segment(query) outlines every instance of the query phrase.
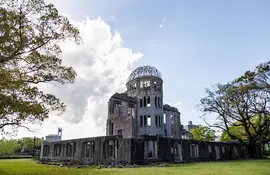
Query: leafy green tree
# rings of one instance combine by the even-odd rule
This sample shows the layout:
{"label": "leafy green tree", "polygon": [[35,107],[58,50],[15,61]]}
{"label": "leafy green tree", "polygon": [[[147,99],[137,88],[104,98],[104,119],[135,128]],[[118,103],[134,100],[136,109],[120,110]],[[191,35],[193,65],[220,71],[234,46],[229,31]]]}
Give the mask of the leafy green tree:
{"label": "leafy green tree", "polygon": [[[243,141],[247,141],[248,139],[247,132],[246,134],[245,129],[241,124],[239,127],[239,121],[238,123],[237,121],[235,126],[233,125],[230,127],[229,128],[230,133],[232,133],[237,136],[237,137],[242,139]],[[223,131],[220,139],[222,141],[231,141],[235,140],[230,137],[226,131]],[[253,136],[254,135],[256,134],[253,128],[250,128],[250,132]],[[269,133],[265,141],[270,140],[270,133]],[[252,123],[256,125],[256,119],[255,122]],[[258,118],[257,119],[258,121]]]}
{"label": "leafy green tree", "polygon": [[81,42],[78,29],[73,26],[66,17],[60,15],[53,4],[47,4],[42,0],[0,0],[0,81],[0,129],[2,134],[8,134],[6,127],[14,129],[10,133],[15,131],[20,127],[24,127],[28,129],[27,124],[32,123],[39,123],[49,116],[49,112],[57,112],[62,113],[66,107],[62,101],[52,94],[45,93],[36,86],[41,83],[52,83],[57,84],[73,83],[76,76],[75,72],[72,68],[62,65],[62,61],[59,57],[61,50],[59,44],[67,40],[72,40],[79,45]]}
{"label": "leafy green tree", "polygon": [[[233,126],[229,127],[229,132],[238,137],[239,138],[241,138],[241,140],[246,141],[247,141],[247,136],[245,130],[243,126],[241,126],[235,125],[237,126]],[[223,130],[220,140],[223,141],[232,141],[236,139],[232,139],[225,130],[224,132]]]}
{"label": "leafy green tree", "polygon": [[[248,71],[241,77],[231,82],[224,85],[219,84],[210,90],[206,89],[207,96],[201,99],[201,103],[199,107],[205,115],[210,114],[216,114],[216,122],[212,124],[207,123],[211,127],[217,128],[228,134],[230,139],[237,140],[243,143],[247,148],[250,157],[256,157],[256,144],[264,143],[269,135],[270,129],[270,89],[269,78],[270,70],[269,68],[270,62],[260,65],[252,72]],[[226,135],[222,136],[226,139]]]}
{"label": "leafy green tree", "polygon": [[208,127],[204,126],[198,126],[190,130],[191,134],[192,132],[193,137],[195,140],[208,141],[210,142],[215,141],[215,131]]}
{"label": "leafy green tree", "polygon": [[10,155],[15,154],[15,151],[20,148],[20,145],[15,141],[17,140],[13,140],[1,139],[0,142],[0,155]]}
{"label": "leafy green tree", "polygon": [[[17,142],[20,146],[22,148],[30,150],[34,148],[34,138],[28,137],[23,137],[25,138],[18,139]],[[36,138],[35,141],[35,147],[37,148],[41,146],[42,142],[43,141],[39,138]]]}

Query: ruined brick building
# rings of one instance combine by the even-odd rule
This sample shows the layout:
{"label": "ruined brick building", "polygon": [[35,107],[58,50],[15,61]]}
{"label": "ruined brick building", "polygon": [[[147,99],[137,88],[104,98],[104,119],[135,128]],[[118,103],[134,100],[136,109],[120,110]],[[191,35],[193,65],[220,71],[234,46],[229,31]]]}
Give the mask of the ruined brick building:
{"label": "ruined brick building", "polygon": [[[44,141],[41,148],[40,160],[57,161],[78,161],[85,164],[98,163],[143,163],[151,161],[185,162],[190,161],[206,161],[243,158],[247,156],[247,152],[245,148],[242,144],[235,142],[206,142],[193,140],[189,138],[187,132],[184,132],[180,121],[180,112],[175,108],[166,104],[163,106],[163,81],[160,73],[156,68],[149,66],[142,66],[134,70],[130,75],[126,84],[127,90],[123,93],[116,93],[109,99],[108,106],[108,118],[106,124],[106,136],[66,140],[46,142]],[[259,146],[257,151],[258,157],[262,154]]]}
{"label": "ruined brick building", "polygon": [[124,138],[136,138],[142,135],[148,135],[161,136],[175,138],[180,138],[181,125],[180,118],[180,113],[177,108],[172,107],[168,105],[163,105],[163,81],[160,72],[156,68],[149,66],[141,66],[136,69],[131,73],[129,77],[126,85],[127,89],[126,92],[120,94],[118,93],[114,94],[110,99],[108,105],[109,106],[108,115],[106,134],[107,136],[114,135],[123,135]]}

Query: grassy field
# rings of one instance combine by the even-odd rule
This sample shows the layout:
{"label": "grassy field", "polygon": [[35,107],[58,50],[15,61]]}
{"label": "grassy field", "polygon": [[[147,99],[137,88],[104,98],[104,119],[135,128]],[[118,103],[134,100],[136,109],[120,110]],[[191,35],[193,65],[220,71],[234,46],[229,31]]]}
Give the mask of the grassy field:
{"label": "grassy field", "polygon": [[82,169],[62,167],[45,165],[39,164],[31,160],[21,159],[15,159],[11,160],[0,160],[0,175],[12,175],[16,174],[21,175],[53,175],[51,174],[64,175],[76,174],[81,175],[90,175],[94,174],[103,175],[121,175],[125,174],[144,175],[181,175],[241,175],[270,175],[270,159],[264,160],[246,160],[240,161],[222,162],[200,163],[180,164],[174,165],[170,165],[170,167],[154,167],[134,168],[130,168],[96,169],[92,168],[86,169]]}

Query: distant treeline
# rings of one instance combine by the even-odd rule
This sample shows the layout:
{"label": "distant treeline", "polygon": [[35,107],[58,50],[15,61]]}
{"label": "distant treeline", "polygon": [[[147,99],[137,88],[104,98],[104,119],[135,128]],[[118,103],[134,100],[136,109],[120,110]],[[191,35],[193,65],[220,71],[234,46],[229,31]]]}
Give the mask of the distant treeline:
{"label": "distant treeline", "polygon": [[17,139],[1,139],[0,142],[0,155],[1,157],[5,156],[14,155],[32,155],[35,149],[37,154],[41,147],[42,141],[40,138],[36,138],[35,141],[35,148],[34,145],[34,138],[26,137],[25,138]]}

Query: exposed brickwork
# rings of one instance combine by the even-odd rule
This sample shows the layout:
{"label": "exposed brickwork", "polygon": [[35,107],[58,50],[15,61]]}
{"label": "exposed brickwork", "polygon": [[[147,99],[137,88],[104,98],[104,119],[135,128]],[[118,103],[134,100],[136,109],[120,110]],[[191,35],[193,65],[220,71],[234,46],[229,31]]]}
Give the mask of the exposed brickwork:
{"label": "exposed brickwork", "polygon": [[[206,142],[191,140],[176,139],[163,137],[149,136],[146,135],[141,138],[122,138],[122,136],[108,136],[78,139],[52,142],[48,143],[43,143],[41,157],[42,160],[68,161],[77,161],[86,164],[97,164],[102,163],[106,164],[111,163],[146,163],[156,161],[179,162],[204,161],[225,160],[229,160],[243,158],[247,157],[245,147],[239,143],[213,142]],[[84,143],[93,143],[93,147],[90,146],[89,149],[85,149]],[[259,158],[261,155],[261,151],[258,145],[257,152]],[[90,150],[89,154],[85,154],[87,150]],[[59,147],[60,145],[60,151],[58,154]]]}
{"label": "exposed brickwork", "polygon": [[[41,153],[41,160],[70,161],[75,161],[86,164],[113,163],[145,163],[153,161],[183,162],[196,161],[227,160],[246,157],[246,151],[242,144],[237,143],[205,142],[181,139],[186,133],[182,132],[180,117],[180,113],[177,108],[167,105],[163,105],[163,83],[160,72],[153,67],[147,66],[138,68],[132,72],[126,85],[128,90],[124,93],[116,93],[109,99],[108,106],[108,118],[106,124],[106,136],[89,138],[78,139],[59,141],[55,141],[47,143],[43,143]],[[261,156],[261,150],[258,146],[258,156]],[[186,138],[192,138],[189,136]]]}

